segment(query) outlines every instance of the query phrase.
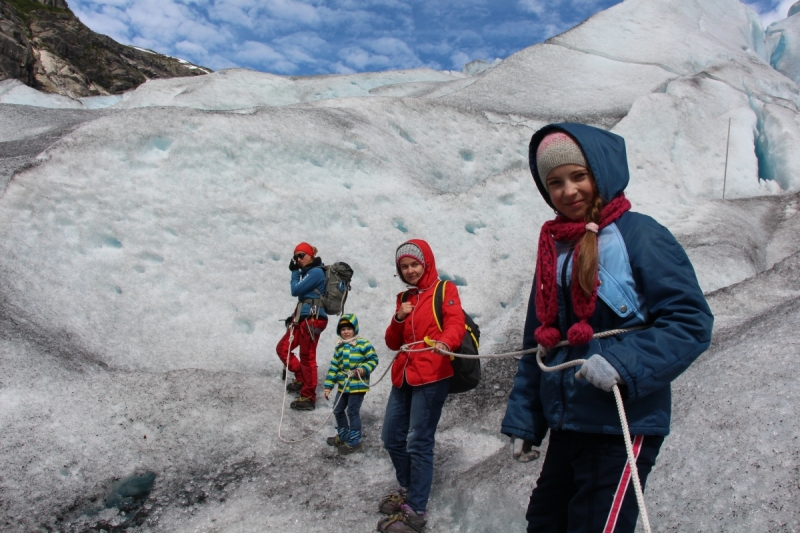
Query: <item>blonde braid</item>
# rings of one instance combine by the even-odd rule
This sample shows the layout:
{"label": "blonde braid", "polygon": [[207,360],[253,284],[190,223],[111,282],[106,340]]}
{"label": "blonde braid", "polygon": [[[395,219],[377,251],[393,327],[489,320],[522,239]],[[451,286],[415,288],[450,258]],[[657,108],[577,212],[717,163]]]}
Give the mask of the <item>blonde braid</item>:
{"label": "blonde braid", "polygon": [[[580,242],[576,268],[577,270],[577,279],[581,288],[588,297],[594,292],[597,280],[599,259],[597,239],[597,234],[591,231],[586,231]],[[600,213],[604,203],[599,194],[595,193],[594,199],[585,216],[585,222],[599,223],[600,219]]]}

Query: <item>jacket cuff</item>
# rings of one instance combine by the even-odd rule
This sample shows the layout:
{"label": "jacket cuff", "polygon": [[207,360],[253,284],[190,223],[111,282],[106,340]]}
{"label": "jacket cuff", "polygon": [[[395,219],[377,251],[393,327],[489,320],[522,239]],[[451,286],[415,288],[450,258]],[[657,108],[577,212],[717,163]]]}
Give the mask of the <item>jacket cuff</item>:
{"label": "jacket cuff", "polygon": [[501,426],[501,432],[505,435],[511,437],[521,438],[527,441],[531,441],[534,446],[541,446],[542,441],[544,436],[539,437],[534,433],[517,428],[506,426]]}

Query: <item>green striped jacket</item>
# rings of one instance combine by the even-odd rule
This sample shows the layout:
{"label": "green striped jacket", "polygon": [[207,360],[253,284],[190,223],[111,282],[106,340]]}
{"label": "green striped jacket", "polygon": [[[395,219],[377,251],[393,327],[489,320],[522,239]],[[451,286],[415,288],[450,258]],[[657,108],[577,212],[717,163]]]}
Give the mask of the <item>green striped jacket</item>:
{"label": "green striped jacket", "polygon": [[[351,324],[355,331],[355,336],[347,342],[340,338],[324,382],[325,389],[330,390],[337,386],[340,391],[346,393],[366,393],[369,389],[369,377],[378,364],[378,357],[372,345],[369,341],[358,336],[358,322],[355,314],[344,314],[339,320],[338,332],[342,322]],[[344,385],[351,370],[362,369],[361,380],[354,376]]]}

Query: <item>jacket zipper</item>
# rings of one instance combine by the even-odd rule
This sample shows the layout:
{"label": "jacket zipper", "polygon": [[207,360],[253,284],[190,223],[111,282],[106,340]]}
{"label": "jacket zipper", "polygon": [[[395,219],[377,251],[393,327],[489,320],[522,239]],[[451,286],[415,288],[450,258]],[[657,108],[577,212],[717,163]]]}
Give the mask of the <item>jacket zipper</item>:
{"label": "jacket zipper", "polygon": [[[406,375],[406,370],[408,363],[410,360],[411,354],[407,353],[405,362],[403,367],[402,376],[402,381],[401,385],[408,382]],[[411,322],[412,335],[412,339],[416,342],[416,333],[414,327],[413,318]],[[410,319],[416,309],[417,305],[419,301],[419,293],[417,293],[417,304],[414,305],[414,309],[412,311],[405,319]]]}
{"label": "jacket zipper", "polygon": [[[572,313],[571,302],[566,274],[568,265],[574,251],[574,247],[570,247],[562,267],[561,278],[562,297],[565,303],[565,321],[567,324],[564,330],[568,330],[570,319]],[[562,429],[566,411],[566,406],[565,385],[564,381],[565,377],[565,370],[560,370],[560,395],[562,403],[562,408],[558,428],[560,431]],[[571,356],[572,347],[568,345],[565,362],[570,360]]]}

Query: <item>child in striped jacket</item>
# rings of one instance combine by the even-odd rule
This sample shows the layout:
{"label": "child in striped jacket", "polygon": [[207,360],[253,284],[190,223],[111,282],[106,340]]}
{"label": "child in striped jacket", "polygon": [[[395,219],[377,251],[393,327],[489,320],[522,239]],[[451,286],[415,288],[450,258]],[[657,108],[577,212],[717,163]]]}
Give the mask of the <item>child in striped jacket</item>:
{"label": "child in striped jacket", "polygon": [[337,333],[340,337],[324,383],[325,397],[327,400],[334,386],[339,386],[335,402],[334,413],[337,423],[337,435],[326,440],[329,445],[337,447],[339,454],[344,455],[363,450],[360,410],[365,395],[369,388],[369,377],[378,364],[377,354],[369,341],[358,336],[358,320],[354,314],[345,314],[338,320]]}

